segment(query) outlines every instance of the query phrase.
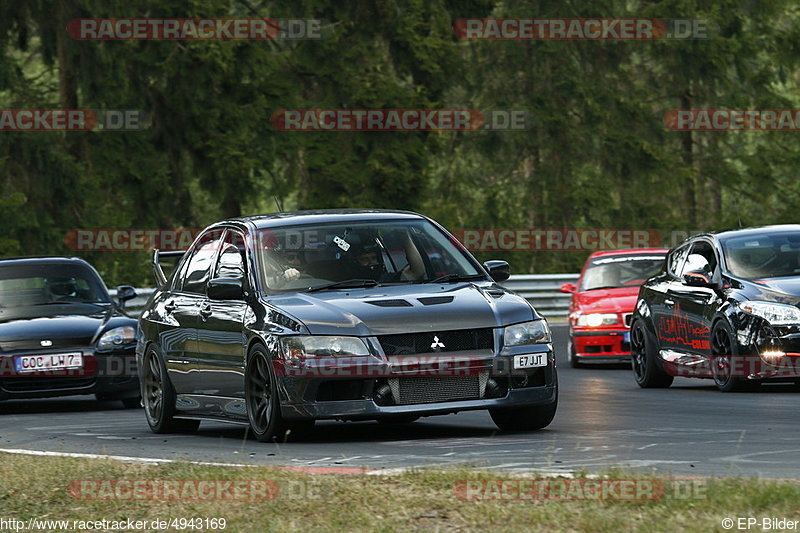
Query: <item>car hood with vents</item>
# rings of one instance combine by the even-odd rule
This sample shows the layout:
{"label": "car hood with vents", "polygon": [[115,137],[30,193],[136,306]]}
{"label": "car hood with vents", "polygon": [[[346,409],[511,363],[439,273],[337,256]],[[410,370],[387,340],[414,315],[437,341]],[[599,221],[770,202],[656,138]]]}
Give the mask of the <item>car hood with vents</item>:
{"label": "car hood with vents", "polygon": [[447,284],[417,284],[384,286],[371,288],[339,289],[321,292],[278,295],[266,298],[267,303],[278,308],[305,326],[312,335],[352,335],[363,336],[501,327],[540,318],[525,299],[496,284],[487,282],[460,282]]}

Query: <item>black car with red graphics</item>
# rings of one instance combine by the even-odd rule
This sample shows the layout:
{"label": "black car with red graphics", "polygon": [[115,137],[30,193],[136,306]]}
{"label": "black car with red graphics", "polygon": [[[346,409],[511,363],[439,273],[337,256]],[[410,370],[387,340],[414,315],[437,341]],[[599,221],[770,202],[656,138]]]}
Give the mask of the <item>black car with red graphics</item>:
{"label": "black car with red graphics", "polygon": [[721,391],[750,390],[767,381],[800,381],[800,231],[800,225],[777,225],[703,234],[692,237],[670,251],[663,271],[648,280],[641,288],[632,320],[631,333],[632,364],[636,381],[642,388],[669,387],[676,376],[711,378]]}

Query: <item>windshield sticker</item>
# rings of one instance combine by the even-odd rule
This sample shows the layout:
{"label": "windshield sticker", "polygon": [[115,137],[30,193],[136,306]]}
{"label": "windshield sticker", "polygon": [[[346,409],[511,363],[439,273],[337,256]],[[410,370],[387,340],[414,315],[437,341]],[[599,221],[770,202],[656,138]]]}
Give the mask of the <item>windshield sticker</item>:
{"label": "windshield sticker", "polygon": [[333,238],[333,242],[342,250],[346,252],[350,249],[350,244],[346,242],[343,238],[336,236]]}

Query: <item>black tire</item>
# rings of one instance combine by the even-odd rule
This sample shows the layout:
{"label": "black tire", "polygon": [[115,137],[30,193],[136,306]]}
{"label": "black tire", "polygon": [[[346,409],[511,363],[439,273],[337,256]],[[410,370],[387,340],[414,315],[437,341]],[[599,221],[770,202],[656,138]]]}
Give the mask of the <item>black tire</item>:
{"label": "black tire", "polygon": [[731,328],[725,320],[718,320],[713,326],[711,334],[711,364],[712,374],[716,387],[722,392],[736,392],[751,391],[759,387],[760,383],[751,381],[734,375],[733,368],[746,368],[738,363],[741,357]]}
{"label": "black tire", "polygon": [[645,326],[641,320],[637,320],[631,327],[631,338],[630,342],[631,352],[631,364],[636,382],[641,388],[667,388],[674,382],[674,377],[663,371],[657,359],[656,348],[647,333]]}
{"label": "black tire", "polygon": [[578,360],[575,354],[574,342],[570,339],[567,345],[567,359],[568,363],[571,368],[580,368],[583,366]]}
{"label": "black tire", "polygon": [[549,425],[553,420],[557,410],[558,400],[557,391],[555,401],[549,404],[513,408],[491,409],[489,411],[492,419],[497,426],[502,431],[531,431],[543,429]]}
{"label": "black tire", "polygon": [[264,346],[257,343],[252,349],[248,357],[245,373],[245,401],[251,432],[256,440],[263,442],[295,440],[301,440],[310,436],[313,431],[315,420],[309,420],[288,422],[283,419],[280,412],[280,401],[277,389],[277,383],[271,360]]}
{"label": "black tire", "polygon": [[196,431],[200,424],[200,420],[192,420],[175,418],[176,408],[176,394],[169,378],[164,362],[152,346],[147,351],[143,360],[140,379],[142,383],[144,409],[147,421],[152,432],[159,434],[167,433],[190,432]]}

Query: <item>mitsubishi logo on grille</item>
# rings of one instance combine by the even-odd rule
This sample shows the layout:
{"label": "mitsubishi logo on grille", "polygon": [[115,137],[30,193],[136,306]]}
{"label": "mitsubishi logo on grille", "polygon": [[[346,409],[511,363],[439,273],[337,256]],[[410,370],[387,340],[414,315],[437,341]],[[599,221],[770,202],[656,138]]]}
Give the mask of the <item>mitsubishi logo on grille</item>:
{"label": "mitsubishi logo on grille", "polygon": [[438,336],[434,336],[434,341],[430,346],[434,351],[438,351],[446,346],[439,340]]}

